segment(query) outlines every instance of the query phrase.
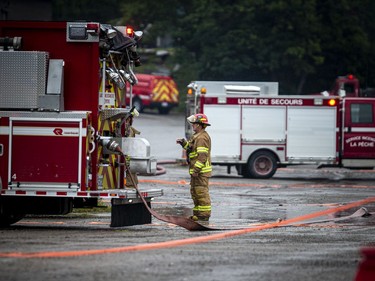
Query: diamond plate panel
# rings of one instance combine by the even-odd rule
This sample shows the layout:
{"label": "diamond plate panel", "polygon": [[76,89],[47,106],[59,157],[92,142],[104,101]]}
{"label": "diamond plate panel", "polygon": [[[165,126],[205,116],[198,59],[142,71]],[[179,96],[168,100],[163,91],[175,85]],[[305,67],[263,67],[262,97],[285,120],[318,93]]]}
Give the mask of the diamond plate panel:
{"label": "diamond plate panel", "polygon": [[25,51],[0,51],[0,98],[0,108],[13,109],[33,109],[38,107],[38,95],[45,95],[46,91],[48,60],[49,55],[47,52]]}

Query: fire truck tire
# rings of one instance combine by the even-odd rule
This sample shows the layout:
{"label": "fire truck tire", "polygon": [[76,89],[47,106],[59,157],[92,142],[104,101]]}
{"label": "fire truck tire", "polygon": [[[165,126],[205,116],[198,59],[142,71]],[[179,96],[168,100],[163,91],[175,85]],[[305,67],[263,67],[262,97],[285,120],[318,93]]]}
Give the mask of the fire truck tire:
{"label": "fire truck tire", "polygon": [[1,214],[0,217],[0,228],[7,227],[8,227],[13,224],[17,222],[23,218],[25,216],[22,214]]}
{"label": "fire truck tire", "polygon": [[247,165],[247,168],[244,174],[245,177],[254,178],[265,179],[270,178],[275,174],[277,167],[277,162],[276,158],[274,154],[268,151],[258,151],[253,154],[250,158]]}
{"label": "fire truck tire", "polygon": [[136,109],[138,112],[142,112],[144,108],[143,104],[141,100],[142,99],[136,98],[135,98],[132,103],[132,104]]}
{"label": "fire truck tire", "polygon": [[165,115],[169,114],[170,110],[170,108],[168,107],[159,107],[158,110],[159,114]]}

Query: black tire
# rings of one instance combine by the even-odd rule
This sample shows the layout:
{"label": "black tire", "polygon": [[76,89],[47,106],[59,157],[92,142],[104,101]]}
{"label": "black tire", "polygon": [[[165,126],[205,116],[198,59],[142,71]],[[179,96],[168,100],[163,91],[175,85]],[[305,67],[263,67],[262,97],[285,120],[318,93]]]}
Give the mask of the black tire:
{"label": "black tire", "polygon": [[158,111],[160,115],[161,114],[165,115],[169,114],[170,110],[170,108],[168,107],[158,107]]}
{"label": "black tire", "polygon": [[0,228],[7,227],[8,227],[13,224],[17,222],[23,218],[24,218],[25,215],[21,214],[3,214],[1,215],[0,216]]}
{"label": "black tire", "polygon": [[275,173],[277,169],[277,162],[276,158],[274,154],[268,151],[258,151],[253,154],[248,161],[244,176],[253,178],[264,179],[271,178]]}
{"label": "black tire", "polygon": [[136,98],[135,98],[132,103],[132,104],[136,109],[138,112],[142,112],[144,108],[143,104],[141,100],[142,99]]}

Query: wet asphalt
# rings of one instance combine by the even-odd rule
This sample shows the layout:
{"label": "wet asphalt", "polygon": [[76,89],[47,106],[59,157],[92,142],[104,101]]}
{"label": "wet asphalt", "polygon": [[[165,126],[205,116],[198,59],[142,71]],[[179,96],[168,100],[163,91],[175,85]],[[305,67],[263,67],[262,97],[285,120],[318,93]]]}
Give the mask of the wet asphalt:
{"label": "wet asphalt", "polygon": [[[198,280],[353,280],[358,270],[362,249],[375,246],[375,210],[375,170],[317,169],[313,166],[297,167],[280,169],[271,180],[245,179],[235,174],[227,174],[226,167],[215,167],[210,183],[213,212],[209,225],[224,230],[208,232],[191,232],[180,227],[153,219],[152,224],[115,228],[109,227],[111,215],[107,212],[75,212],[65,216],[27,217],[11,227],[0,230],[0,280]],[[156,198],[152,203],[153,209],[162,214],[190,216],[192,207],[189,191],[189,179],[186,166],[179,161],[171,161],[180,158],[180,150],[173,141],[183,133],[183,117],[178,115],[162,116],[148,113],[139,119],[139,127],[144,137],[148,137],[154,154],[165,172],[157,176],[140,176],[140,188],[163,188],[164,196]],[[366,208],[368,215],[349,217],[361,208]]]}

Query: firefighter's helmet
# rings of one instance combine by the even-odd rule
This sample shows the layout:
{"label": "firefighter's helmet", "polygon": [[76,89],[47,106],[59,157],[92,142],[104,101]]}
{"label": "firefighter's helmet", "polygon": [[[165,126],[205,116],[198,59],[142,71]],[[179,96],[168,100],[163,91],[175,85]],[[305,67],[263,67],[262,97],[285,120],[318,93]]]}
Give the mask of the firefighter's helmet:
{"label": "firefighter's helmet", "polygon": [[206,115],[202,113],[197,113],[199,114],[195,114],[188,117],[187,119],[189,123],[194,124],[192,123],[203,124],[209,126],[211,125],[208,123],[208,119]]}

